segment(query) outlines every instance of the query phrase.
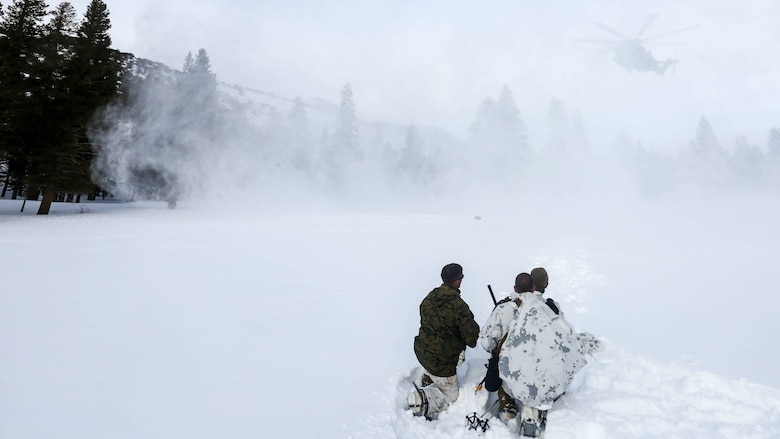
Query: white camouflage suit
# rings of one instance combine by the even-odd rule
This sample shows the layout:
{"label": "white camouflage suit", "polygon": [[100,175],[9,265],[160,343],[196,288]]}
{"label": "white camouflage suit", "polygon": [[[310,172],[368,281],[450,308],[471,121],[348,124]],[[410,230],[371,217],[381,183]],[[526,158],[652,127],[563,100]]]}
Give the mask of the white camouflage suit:
{"label": "white camouflage suit", "polygon": [[[514,293],[509,296],[511,300],[500,304],[495,308],[485,325],[481,329],[479,341],[483,348],[491,353],[507,334],[500,351],[498,365],[503,390],[525,406],[546,410],[552,407],[553,400],[565,392],[575,375],[586,363],[585,354],[594,351],[600,343],[588,333],[578,334],[561,313],[556,315],[539,292]],[[522,302],[519,308],[515,302],[516,298]]]}

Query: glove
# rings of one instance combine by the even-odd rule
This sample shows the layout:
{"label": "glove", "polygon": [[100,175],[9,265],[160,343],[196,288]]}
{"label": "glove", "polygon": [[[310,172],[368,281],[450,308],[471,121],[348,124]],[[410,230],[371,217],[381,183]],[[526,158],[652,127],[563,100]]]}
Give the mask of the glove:
{"label": "glove", "polygon": [[598,352],[603,351],[605,348],[604,344],[593,335],[590,333],[585,332],[577,334],[577,337],[580,344],[584,353],[588,354],[592,354]]}
{"label": "glove", "polygon": [[494,356],[489,359],[487,367],[487,371],[484,380],[485,389],[491,392],[497,391],[501,387],[502,381],[499,376],[498,361],[498,356]]}

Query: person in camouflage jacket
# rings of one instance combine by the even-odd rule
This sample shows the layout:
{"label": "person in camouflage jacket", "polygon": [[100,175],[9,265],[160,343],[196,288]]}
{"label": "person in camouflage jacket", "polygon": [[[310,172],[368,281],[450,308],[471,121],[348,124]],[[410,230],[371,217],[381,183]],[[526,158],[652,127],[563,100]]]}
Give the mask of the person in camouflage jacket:
{"label": "person in camouflage jacket", "polygon": [[415,415],[431,419],[439,412],[445,409],[458,398],[459,391],[456,370],[466,346],[475,347],[479,334],[479,328],[470,309],[460,296],[460,287],[463,276],[462,266],[452,263],[444,266],[441,273],[443,284],[429,293],[420,305],[420,330],[414,341],[414,350],[417,358],[424,370],[421,388],[410,393],[408,402]]}

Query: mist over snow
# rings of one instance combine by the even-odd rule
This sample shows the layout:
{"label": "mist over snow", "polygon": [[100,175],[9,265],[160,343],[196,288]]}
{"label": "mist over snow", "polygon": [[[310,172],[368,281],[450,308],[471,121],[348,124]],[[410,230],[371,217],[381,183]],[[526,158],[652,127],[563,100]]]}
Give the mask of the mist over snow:
{"label": "mist over snow", "polygon": [[[519,28],[522,35],[488,44],[476,37],[466,48],[480,54],[492,83],[467,111],[471,115],[460,134],[426,123],[402,123],[365,117],[361,80],[332,84],[329,96],[306,96],[306,83],[291,73],[285,86],[269,80],[264,90],[221,81],[219,53],[213,54],[213,71],[199,76],[172,69],[152,69],[132,77],[122,98],[97,115],[91,134],[100,145],[94,170],[103,185],[122,198],[179,201],[261,215],[279,212],[311,214],[331,212],[457,214],[475,218],[512,217],[516,223],[515,236],[483,244],[537,253],[522,237],[542,235],[564,247],[585,241],[612,255],[608,276],[615,281],[610,299],[622,305],[620,315],[601,315],[605,321],[664,323],[662,330],[643,332],[642,338],[665,340],[640,349],[670,360],[691,354],[701,342],[723,345],[703,353],[706,368],[775,385],[779,382],[769,351],[753,336],[757,327],[771,332],[776,286],[771,265],[777,259],[776,202],[780,187],[780,132],[765,118],[765,144],[754,144],[746,135],[724,140],[706,110],[731,112],[733,124],[744,114],[734,100],[727,108],[711,100],[716,87],[724,94],[742,86],[758,86],[766,66],[718,88],[713,84],[697,90],[702,112],[688,114],[690,125],[672,148],[643,140],[642,130],[665,132],[669,126],[656,118],[669,117],[689,102],[679,88],[703,83],[649,72],[629,72],[582,49],[556,70],[544,72],[538,58],[525,59],[522,76],[530,80],[588,76],[588,68],[597,70],[599,88],[577,86],[593,103],[627,98],[641,88],[656,100],[666,86],[678,93],[665,109],[634,99],[638,125],[628,128],[609,111],[592,112],[570,104],[578,101],[552,92],[536,102],[544,117],[530,117],[529,83],[496,77],[497,70],[487,68],[492,48],[507,50],[542,41],[541,26],[552,32],[564,24],[575,26],[557,34],[559,44],[600,30],[592,20],[628,27],[634,18],[640,26],[648,17],[598,2],[580,2],[556,17],[544,7],[531,10],[501,4],[510,11],[500,23],[507,26],[537,13],[539,23]],[[653,28],[656,34],[690,25],[700,26],[682,33],[691,61],[705,63],[700,34],[707,34],[707,25],[722,25],[730,6],[718,2],[696,11],[704,3],[686,2],[677,9],[670,4],[658,3]],[[467,22],[455,20],[443,27],[456,45],[477,30],[461,25],[492,22],[498,16],[492,7]],[[731,21],[751,21],[749,36],[766,28],[759,12],[773,10],[773,4],[755,0]],[[412,10],[407,5],[397,12],[413,26],[430,11],[426,5]],[[723,315],[717,327],[689,327],[702,313]],[[420,84],[400,82],[394,88],[399,94]],[[611,136],[593,135],[595,125],[609,129]],[[730,296],[748,289],[750,301]],[[441,16],[430,22],[432,29],[442,30]],[[356,8],[370,16],[383,8]],[[296,22],[281,7],[269,9]],[[460,6],[443,14],[464,13]],[[416,111],[416,101],[409,103],[409,112]]]}
{"label": "mist over snow", "polygon": [[[187,52],[203,47],[211,54],[215,73],[223,81],[290,97],[336,99],[340,86],[351,82],[362,119],[441,127],[459,137],[466,137],[476,109],[485,97],[495,95],[504,83],[512,87],[534,143],[546,139],[545,120],[550,99],[555,98],[582,114],[584,125],[596,147],[610,143],[622,130],[649,148],[673,151],[687,144],[701,115],[709,118],[725,147],[730,149],[738,136],[744,135],[750,144],[765,147],[767,131],[777,123],[778,116],[774,98],[779,67],[774,55],[780,51],[776,19],[780,5],[771,0],[751,0],[739,3],[727,0],[637,1],[623,4],[599,0],[536,3],[499,0],[484,4],[458,4],[437,0],[423,4],[382,0],[369,3],[345,1],[327,5],[308,0],[286,2],[200,1],[197,5],[175,0],[148,2],[109,2],[115,47],[177,67]],[[615,63],[608,46],[574,41],[578,39],[618,39],[593,23],[598,22],[628,37],[635,37],[652,14],[657,17],[642,36],[652,37],[695,25],[693,30],[656,39],[648,47],[656,59],[679,61],[664,75],[627,71]],[[75,0],[76,9],[85,10],[87,0]]]}

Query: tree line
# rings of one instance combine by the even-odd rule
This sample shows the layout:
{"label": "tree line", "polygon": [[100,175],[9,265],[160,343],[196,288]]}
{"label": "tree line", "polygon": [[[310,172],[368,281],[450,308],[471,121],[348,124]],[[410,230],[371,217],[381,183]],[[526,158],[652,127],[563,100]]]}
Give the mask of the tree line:
{"label": "tree line", "polygon": [[20,194],[33,200],[43,195],[38,214],[47,214],[52,201],[60,194],[95,193],[98,189],[91,180],[90,167],[95,151],[86,132],[92,114],[116,95],[120,82],[123,54],[111,48],[109,11],[102,0],[93,0],[80,20],[72,4],[64,1],[51,11],[43,0],[15,0],[4,9],[0,3],[0,168],[3,172],[2,197],[10,189],[14,198]]}

